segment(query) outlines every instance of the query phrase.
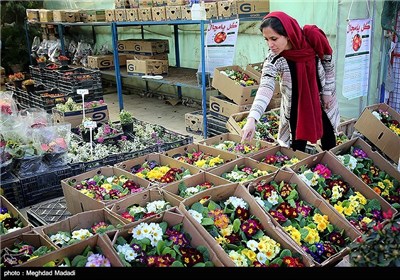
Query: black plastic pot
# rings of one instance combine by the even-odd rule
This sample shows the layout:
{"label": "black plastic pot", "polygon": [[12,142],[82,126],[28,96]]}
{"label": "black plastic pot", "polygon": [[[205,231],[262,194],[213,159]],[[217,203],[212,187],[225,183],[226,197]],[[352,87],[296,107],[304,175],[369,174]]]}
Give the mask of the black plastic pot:
{"label": "black plastic pot", "polygon": [[122,129],[125,134],[132,133],[133,133],[133,123],[129,123],[127,124],[121,124]]}

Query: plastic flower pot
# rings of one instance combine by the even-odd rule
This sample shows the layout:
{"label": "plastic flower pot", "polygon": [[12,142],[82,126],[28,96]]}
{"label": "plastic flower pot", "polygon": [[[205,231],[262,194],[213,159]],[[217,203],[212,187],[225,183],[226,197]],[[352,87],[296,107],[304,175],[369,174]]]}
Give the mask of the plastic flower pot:
{"label": "plastic flower pot", "polygon": [[[82,140],[85,142],[90,142],[90,130],[86,131],[82,131],[81,134]],[[92,129],[92,141],[94,141],[94,133]]]}
{"label": "plastic flower pot", "polygon": [[16,166],[19,171],[18,173],[21,175],[25,175],[43,171],[47,168],[46,167],[42,160],[44,156],[40,155],[35,155],[37,156],[32,156],[19,159],[16,159]]}
{"label": "plastic flower pot", "polygon": [[49,166],[55,167],[59,167],[67,165],[67,161],[68,157],[67,156],[67,152],[63,151],[65,152],[61,152],[47,153],[44,155],[44,159]]}
{"label": "plastic flower pot", "polygon": [[6,176],[10,173],[13,168],[13,158],[10,158],[10,159],[4,162],[0,163],[1,177],[5,177]]}
{"label": "plastic flower pot", "polygon": [[42,69],[46,67],[46,62],[38,62],[38,67]]}
{"label": "plastic flower pot", "polygon": [[133,133],[133,123],[128,123],[126,124],[121,124],[122,129],[125,134],[129,133]]}
{"label": "plastic flower pot", "polygon": [[33,84],[29,85],[25,85],[25,88],[28,93],[34,93],[35,89],[35,85]]}
{"label": "plastic flower pot", "polygon": [[15,87],[16,88],[22,89],[20,88],[22,88],[22,84],[23,80],[14,80],[13,83]]}

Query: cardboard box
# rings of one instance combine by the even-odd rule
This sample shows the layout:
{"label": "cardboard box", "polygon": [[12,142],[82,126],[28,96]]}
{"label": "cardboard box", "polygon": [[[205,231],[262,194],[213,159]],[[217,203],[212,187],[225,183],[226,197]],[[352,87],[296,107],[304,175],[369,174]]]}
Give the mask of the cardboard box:
{"label": "cardboard box", "polygon": [[346,135],[350,140],[352,136],[355,129],[355,124],[357,121],[357,119],[355,118],[350,119],[342,122],[341,121],[337,129],[338,131],[344,133],[342,134]]}
{"label": "cardboard box", "polygon": [[138,0],[139,2],[139,6],[140,8],[145,7],[153,7],[153,0]]}
{"label": "cardboard box", "polygon": [[82,229],[86,229],[90,230],[93,225],[100,222],[104,222],[108,225],[112,225],[116,228],[109,231],[110,236],[114,236],[116,231],[121,228],[125,225],[129,223],[105,207],[104,209],[102,209],[87,211],[80,213],[76,214],[61,221],[40,227],[33,230],[46,238],[52,245],[58,249],[63,247],[58,245],[51,241],[50,236],[56,234],[60,231],[72,233],[73,231]]}
{"label": "cardboard box", "polygon": [[166,11],[165,6],[161,6],[163,7],[153,7],[152,10],[152,20],[155,21],[165,21],[166,19]]}
{"label": "cardboard box", "polygon": [[[239,158],[237,159],[229,162],[221,166],[209,171],[212,174],[214,174],[221,177],[223,173],[231,172],[235,167],[236,166],[238,167],[243,165],[251,168],[263,171],[267,171],[270,174],[277,172],[278,168],[274,166],[263,163],[258,162],[250,158]],[[250,180],[240,182],[240,184],[245,185],[246,185],[253,181],[254,179]],[[259,178],[263,178],[266,176],[260,176],[262,177],[257,177]]]}
{"label": "cardboard box", "polygon": [[[395,215],[398,211],[395,209],[387,202],[370,188],[365,185],[364,183],[360,182],[359,178],[350,171],[344,166],[341,163],[331,152],[327,152],[325,151],[302,160],[296,164],[291,166],[290,169],[297,173],[300,172],[300,169],[303,165],[307,168],[311,168],[315,167],[318,163],[325,165],[332,171],[332,173],[340,175],[344,181],[348,183],[354,191],[360,192],[365,198],[370,199],[376,199],[381,206],[382,211],[387,212],[390,208]],[[312,189],[313,192],[320,196],[316,190]],[[336,210],[331,204],[330,207],[336,211]]]}
{"label": "cardboard box", "polygon": [[[138,165],[141,165],[146,162],[154,161],[158,164],[162,166],[167,166],[171,168],[183,168],[189,170],[191,175],[194,175],[203,172],[198,168],[193,166],[186,163],[181,162],[166,156],[162,154],[155,153],[151,153],[144,156],[139,157],[121,162],[115,165],[116,168],[122,171],[131,172],[132,168]],[[155,181],[151,183],[154,185],[163,186],[167,184]]]}
{"label": "cardboard box", "polygon": [[78,183],[84,180],[91,178],[97,174],[101,174],[107,176],[112,176],[114,175],[119,176],[123,175],[138,184],[145,189],[151,187],[149,182],[130,173],[121,169],[113,167],[102,167],[95,169],[76,176],[75,176],[62,180],[61,183],[67,206],[69,213],[75,214],[86,211],[91,210],[103,209],[106,205],[110,205],[121,199],[115,200],[98,201],[89,197],[82,193],[78,190],[74,188]]}
{"label": "cardboard box", "polygon": [[[239,105],[249,104],[253,102],[258,89],[260,80],[257,76],[250,72],[244,70],[240,67],[235,65],[236,66],[220,67],[215,68],[214,72],[214,76],[212,82],[212,86],[219,91],[224,95],[235,103]],[[227,69],[237,71],[243,72],[249,75],[249,77],[254,79],[257,83],[256,85],[250,86],[245,87],[238,84],[233,80],[224,74],[219,72]]]}
{"label": "cardboard box", "polygon": [[229,99],[224,96],[211,96],[210,99],[210,111],[219,114],[229,117],[233,114],[239,113],[245,111],[249,111],[251,108],[252,104],[250,103],[251,104],[238,105],[234,103]]}
{"label": "cardboard box", "polygon": [[[299,200],[307,202],[320,210],[323,215],[327,215],[330,223],[338,228],[339,230],[344,231],[345,235],[350,238],[350,242],[354,241],[360,234],[345,218],[331,208],[328,203],[314,193],[295,173],[279,170],[276,174],[265,179],[258,178],[248,185],[248,190],[251,195],[255,193],[255,188],[261,180],[265,180],[265,184],[274,181],[278,183],[283,182],[291,184],[296,184],[296,190],[299,196]],[[327,259],[323,262],[319,263],[313,260],[316,266],[325,266],[334,265],[349,253],[349,249],[346,247],[340,251]],[[261,207],[267,214],[270,218],[273,224],[281,229],[287,236],[288,238],[292,238],[275,219],[262,207]],[[305,254],[308,254],[304,251]]]}
{"label": "cardboard box", "polygon": [[293,151],[292,149],[280,146],[276,146],[259,152],[249,157],[259,162],[261,162],[266,156],[270,155],[274,155],[278,152],[282,153],[284,155],[288,156],[290,159],[295,158],[302,160],[310,156],[312,156],[311,155],[301,151]]}
{"label": "cardboard box", "polygon": [[266,14],[270,12],[270,9],[269,0],[236,0],[237,9],[237,13],[239,16],[239,18],[246,18],[250,17],[261,18],[265,16]]}
{"label": "cardboard box", "polygon": [[124,52],[122,53],[126,55],[127,60],[144,60],[148,59],[163,60],[168,60],[168,54],[166,53],[157,54],[149,55],[145,55],[128,52]]}
{"label": "cardboard box", "polygon": [[[151,202],[159,200],[163,200],[170,203],[170,208],[179,206],[180,201],[176,197],[160,188],[153,188],[134,195],[121,200],[112,205],[109,206],[111,212],[112,212],[116,215],[127,224],[132,222],[127,219],[121,216],[122,213],[126,212],[129,207],[133,205],[140,206],[146,208],[147,204]],[[138,220],[133,221],[135,222],[143,222],[149,219],[149,217]]]}
{"label": "cardboard box", "polygon": [[129,1],[125,0],[114,0],[115,5],[115,9],[121,8],[125,8],[125,5],[128,4],[129,6]]}
{"label": "cardboard box", "polygon": [[213,187],[217,187],[227,185],[231,186],[232,188],[236,187],[239,183],[233,183],[216,175],[207,172],[203,172],[198,174],[197,174],[189,178],[184,179],[180,181],[169,184],[162,188],[165,191],[169,193],[179,201],[183,201],[185,198],[179,195],[180,191],[179,190],[179,185],[184,184],[187,188],[191,187],[195,187],[206,182],[213,184]]}
{"label": "cardboard box", "polygon": [[[201,144],[209,146],[214,146],[219,144],[225,141],[232,141],[236,143],[241,143],[241,136],[240,136],[236,134],[227,133],[219,135],[197,142]],[[254,154],[260,150],[269,148],[274,146],[274,144],[259,140],[254,140],[254,139],[248,143],[252,144],[251,145],[255,146],[259,145],[260,147],[259,149],[253,152],[249,153],[245,155],[238,152],[233,154],[236,154],[241,157],[249,157],[249,156]]]}
{"label": "cardboard box", "polygon": [[206,19],[216,19],[218,18],[218,14],[217,3],[212,3],[212,2],[210,3],[204,3],[206,14]]}
{"label": "cardboard box", "polygon": [[[379,168],[380,170],[385,172],[391,176],[400,183],[400,172],[381,155],[377,152],[369,145],[365,141],[360,138],[355,138],[335,147],[330,150],[333,154],[337,156],[337,155],[350,154],[350,149],[357,146],[361,148],[373,162],[373,164]],[[358,176],[357,178],[365,184]]]}
{"label": "cardboard box", "polygon": [[182,15],[181,6],[166,6],[166,20],[178,20],[182,18]]}
{"label": "cardboard box", "polygon": [[[176,225],[181,224],[182,228],[186,235],[190,236],[190,245],[195,248],[199,246],[205,246],[209,254],[209,260],[213,263],[215,267],[222,267],[223,263],[221,262],[211,246],[209,245],[203,237],[196,229],[193,225],[183,213],[176,208],[173,208],[159,215],[154,216],[146,221],[147,224],[153,223],[157,223],[166,222],[168,225],[168,227],[172,227]],[[137,221],[132,223],[126,226],[123,230],[119,231],[117,238],[121,237],[128,241],[131,241],[132,233],[131,234],[132,229],[138,225]],[[113,245],[114,249],[116,244],[114,240]],[[116,253],[115,248],[114,251]]]}
{"label": "cardboard box", "polygon": [[39,12],[39,21],[42,22],[53,22],[53,12],[52,10],[40,9]]}
{"label": "cardboard box", "polygon": [[56,22],[71,22],[69,23],[79,22],[80,20],[80,15],[79,11],[75,10],[54,10],[53,13],[53,21]]}
{"label": "cardboard box", "polygon": [[133,52],[137,54],[147,55],[151,55],[167,53],[169,52],[169,40],[149,39],[131,39],[129,40],[118,40],[118,51],[124,51]]}
{"label": "cardboard box", "polygon": [[186,128],[190,130],[195,132],[200,131],[202,132],[204,127],[204,122],[203,124],[204,117],[203,119],[203,114],[202,110],[197,110],[199,111],[195,111],[188,113],[185,114],[185,122]]}
{"label": "cardboard box", "polygon": [[[30,231],[29,232],[23,233],[20,234],[10,239],[4,240],[2,237],[1,241],[1,245],[2,251],[6,249],[6,248],[10,250],[14,247],[14,243],[18,243],[23,242],[27,243],[29,245],[34,247],[34,250],[37,250],[39,247],[44,246],[54,251],[58,248],[55,246],[49,241],[42,236],[34,232]],[[33,259],[27,261],[20,264],[18,264],[12,267],[27,267],[31,266],[31,263]]]}
{"label": "cardboard box", "polygon": [[113,9],[107,9],[109,10],[105,10],[105,16],[106,22],[112,22],[116,20],[115,15],[115,10]]}
{"label": "cardboard box", "polygon": [[139,21],[152,21],[152,11],[151,7],[141,7],[139,8],[138,9],[138,15]]}
{"label": "cardboard box", "polygon": [[[88,68],[97,69],[104,69],[112,67],[114,67],[114,55],[109,55],[88,56]],[[119,54],[119,65],[122,66],[126,65],[126,62],[127,58],[125,54]]]}
{"label": "cardboard box", "polygon": [[4,197],[4,196],[0,195],[0,203],[1,207],[6,207],[11,216],[11,217],[18,218],[21,220],[22,224],[22,228],[21,228],[17,230],[0,235],[1,236],[1,240],[7,240],[15,237],[25,232],[31,231],[32,227],[32,226],[21,212]]}
{"label": "cardboard box", "polygon": [[398,163],[400,159],[400,136],[399,136],[387,127],[378,119],[372,114],[373,111],[381,109],[381,110],[386,111],[391,115],[394,120],[400,121],[400,114],[396,112],[393,108],[384,103],[380,103],[382,104],[377,104],[366,107],[359,118],[355,124],[355,129],[365,136],[369,140],[376,146],[385,154],[392,160],[396,163]]}
{"label": "cardboard box", "polygon": [[181,6],[182,21],[183,20],[191,20],[191,11],[189,7],[185,6]]}
{"label": "cardboard box", "polygon": [[188,4],[189,1],[187,0],[167,0],[167,6],[182,6]]}
{"label": "cardboard box", "polygon": [[167,4],[167,0],[152,0],[153,2],[153,7],[157,7],[166,6]]}
{"label": "cardboard box", "polygon": [[127,21],[139,21],[138,10],[137,8],[132,8],[130,9],[126,9],[126,15]]}
{"label": "cardboard box", "polygon": [[115,21],[120,22],[125,22],[127,20],[126,11],[125,9],[115,9]]}
{"label": "cardboard box", "polygon": [[[181,156],[187,156],[188,153],[201,152],[212,156],[215,157],[219,156],[220,158],[224,160],[224,164],[233,160],[237,159],[237,156],[225,151],[219,150],[215,148],[199,144],[196,144],[192,143],[187,145],[172,149],[164,152],[163,154],[172,158],[175,158]],[[217,166],[213,167],[210,167],[205,169],[200,167],[199,168],[209,171],[217,167]]]}
{"label": "cardboard box", "polygon": [[39,9],[26,9],[27,21],[30,22],[38,22],[40,18],[39,15]]}
{"label": "cardboard box", "polygon": [[263,65],[264,62],[260,62],[256,63],[248,64],[245,69],[245,70],[250,72],[256,75],[260,78],[261,78],[262,71]]}
{"label": "cardboard box", "polygon": [[133,8],[139,8],[139,0],[128,0],[129,6],[126,7]]}
{"label": "cardboard box", "polygon": [[104,10],[88,10],[87,12],[86,10],[87,16],[87,21],[90,22],[102,22],[106,21],[106,11]]}
{"label": "cardboard box", "polygon": [[148,59],[146,60],[127,60],[127,69],[128,75],[137,76],[148,75],[152,75],[152,74],[156,75],[167,74],[168,72],[168,60],[158,60]]}
{"label": "cardboard box", "polygon": [[194,196],[193,196],[182,201],[179,207],[179,209],[203,237],[216,253],[220,261],[226,266],[231,267],[235,267],[235,265],[223,248],[216,242],[214,237],[199,223],[189,214],[188,209],[195,203],[208,195],[215,202],[228,199],[231,196],[233,196],[241,198],[248,203],[250,215],[257,217],[263,228],[264,234],[281,244],[281,249],[289,249],[292,253],[296,253],[300,255],[305,265],[309,267],[314,265],[309,257],[305,255],[300,247],[283,233],[280,229],[275,227],[268,216],[266,214],[243,186],[239,185],[235,187],[228,185],[209,189]]}
{"label": "cardboard box", "polygon": [[[53,107],[52,112],[53,123],[71,123],[71,127],[75,127],[82,123],[83,117],[83,112],[81,109],[80,111],[62,112]],[[93,121],[100,122],[105,122],[109,120],[109,113],[108,108],[106,103],[105,105],[89,109],[85,109],[85,117],[90,117]]]}
{"label": "cardboard box", "polygon": [[30,261],[28,266],[37,267],[43,267],[47,263],[51,261],[57,261],[62,262],[63,258],[66,257],[71,261],[76,255],[81,255],[88,246],[90,246],[92,251],[95,251],[97,247],[106,258],[110,261],[111,267],[123,267],[122,263],[118,256],[112,247],[112,244],[109,238],[105,235],[95,235],[91,237],[78,243],[73,244],[64,248],[57,250],[42,257],[37,258]]}
{"label": "cardboard box", "polygon": [[217,4],[218,16],[220,18],[229,18],[234,16],[237,15],[237,9],[235,0],[227,0],[225,1],[219,1],[215,4]]}

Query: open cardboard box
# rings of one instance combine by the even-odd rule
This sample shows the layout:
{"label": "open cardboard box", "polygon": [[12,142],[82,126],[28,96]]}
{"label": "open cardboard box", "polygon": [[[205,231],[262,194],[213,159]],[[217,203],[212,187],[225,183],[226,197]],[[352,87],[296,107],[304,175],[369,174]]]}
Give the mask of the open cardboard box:
{"label": "open cardboard box", "polygon": [[[101,174],[108,177],[115,175],[116,176],[120,176],[122,175],[138,184],[145,189],[150,188],[151,183],[126,171],[113,167],[102,167],[62,180],[61,183],[67,206],[69,213],[76,214],[84,211],[101,209],[108,205],[115,203],[118,200],[112,200],[98,201],[82,193],[78,190],[73,187],[79,184],[81,181],[89,179],[96,175]],[[119,200],[123,198],[117,199]]]}
{"label": "open cardboard box", "polygon": [[[127,211],[127,208],[135,204],[142,207],[146,207],[148,203],[158,200],[164,200],[170,203],[170,207],[175,207],[179,206],[180,201],[176,197],[169,193],[163,190],[156,187],[134,195],[121,200],[109,206],[110,210],[111,211],[127,224],[132,222],[121,216],[122,213]],[[149,218],[145,218],[138,221],[133,222],[143,222]]]}
{"label": "open cardboard box", "polygon": [[60,231],[72,233],[73,231],[81,229],[90,229],[95,223],[102,222],[113,225],[116,228],[106,233],[110,236],[114,236],[116,231],[123,226],[128,223],[114,213],[109,210],[105,208],[104,209],[92,210],[81,213],[76,214],[64,220],[37,228],[34,228],[34,231],[36,231],[50,241],[55,247],[60,247],[51,241],[50,236],[56,234]]}
{"label": "open cardboard box", "polygon": [[381,110],[386,111],[391,115],[394,120],[400,121],[400,114],[393,109],[385,103],[380,103],[382,104],[377,104],[366,107],[357,121],[354,126],[356,130],[362,134],[375,145],[384,153],[397,164],[399,162],[400,154],[400,136],[388,128],[382,121],[375,117],[372,113],[375,110]]}
{"label": "open cardboard box", "polygon": [[[253,169],[257,169],[263,171],[267,171],[269,174],[274,173],[278,170],[279,170],[277,167],[263,163],[260,163],[252,159],[248,158],[239,158],[235,160],[225,164],[222,166],[210,171],[211,174],[214,174],[221,177],[223,173],[229,172],[231,171],[237,166],[239,167],[243,165],[249,167]],[[247,181],[240,182],[240,184],[242,184],[246,185],[252,181],[255,179]],[[262,178],[266,176],[260,176],[262,177],[258,177],[258,178]]]}
{"label": "open cardboard box", "polygon": [[[360,234],[344,217],[332,209],[327,202],[313,192],[294,172],[290,171],[279,170],[276,174],[272,175],[267,178],[261,179],[257,179],[248,185],[249,192],[253,195],[255,191],[255,188],[260,181],[264,179],[266,183],[273,181],[279,182],[283,181],[290,184],[295,184],[297,185],[296,189],[299,195],[299,199],[308,203],[319,209],[323,215],[327,215],[329,218],[329,222],[334,225],[339,229],[344,231],[346,236],[350,238],[350,242],[354,241]],[[330,257],[323,262],[319,263],[313,260],[316,266],[327,266],[334,265],[339,262],[342,258],[348,254],[350,250],[346,247],[334,255]],[[280,227],[285,234],[290,238],[292,238],[275,219],[271,217],[272,222],[278,227]],[[303,254],[307,254],[305,250]],[[265,212],[269,215],[267,211]],[[266,210],[262,207],[263,210]]]}
{"label": "open cardboard box", "polygon": [[107,235],[95,235],[91,237],[78,243],[73,244],[64,248],[59,249],[44,256],[34,259],[29,262],[29,266],[34,267],[42,267],[46,264],[52,261],[55,261],[56,265],[62,264],[63,258],[67,257],[71,262],[74,257],[83,253],[87,246],[90,246],[94,251],[97,246],[101,250],[103,255],[110,261],[111,267],[122,267],[123,265],[115,251],[113,250],[111,242]]}
{"label": "open cardboard box", "polygon": [[[249,104],[253,102],[259,86],[260,80],[258,76],[250,72],[246,71],[240,67],[236,65],[232,66],[218,67],[214,69],[214,74],[212,82],[212,86],[219,91],[224,95],[235,103],[239,105]],[[225,70],[232,70],[247,74],[251,78],[255,80],[257,84],[250,86],[243,86],[239,84],[230,78],[226,75],[220,72]]]}
{"label": "open cardboard box", "polygon": [[211,183],[216,187],[224,185],[230,185],[234,186],[238,184],[237,183],[233,183],[216,175],[207,172],[203,172],[195,175],[189,178],[187,178],[175,183],[169,184],[162,188],[165,191],[169,193],[173,196],[180,201],[184,200],[184,198],[180,196],[179,195],[179,185],[183,184],[187,187],[194,187],[203,183],[207,182]]}
{"label": "open cardboard box", "polygon": [[189,214],[188,210],[194,203],[199,202],[203,197],[208,197],[215,202],[228,199],[231,196],[235,196],[241,198],[248,203],[250,215],[253,215],[258,218],[264,229],[265,234],[280,244],[282,249],[289,249],[292,253],[296,253],[301,256],[302,259],[305,266],[314,266],[312,261],[292,239],[287,237],[287,236],[281,229],[274,226],[270,219],[250,194],[245,187],[238,185],[234,188],[228,185],[212,188],[182,201],[179,207],[179,209],[191,222],[197,230],[204,238],[211,247],[216,253],[221,262],[226,266],[231,267],[235,267],[235,264],[224,250],[215,240],[213,236],[199,223]]}
{"label": "open cardboard box", "polygon": [[[370,199],[376,199],[379,203],[381,205],[381,209],[386,213],[390,208],[395,215],[398,211],[394,208],[374,191],[359,180],[359,178],[350,171],[330,152],[325,151],[309,157],[301,161],[296,164],[291,166],[290,169],[296,173],[300,172],[300,167],[305,166],[308,168],[313,168],[318,164],[322,164],[327,166],[333,173],[341,176],[345,182],[347,182],[352,189],[361,193],[365,198]],[[318,192],[310,187],[314,193],[318,196],[320,196]],[[329,205],[335,212],[336,210],[333,206],[329,204]]]}
{"label": "open cardboard box", "polygon": [[[241,143],[241,136],[240,136],[236,134],[228,133],[224,133],[198,142],[200,144],[208,146],[212,146],[214,149],[216,144],[217,145],[225,141],[232,141],[236,143]],[[228,152],[234,154],[235,154],[241,157],[248,157],[260,151],[260,150],[267,149],[274,146],[275,144],[270,143],[260,140],[254,140],[254,139],[248,142],[252,145],[255,146],[259,145],[261,147],[253,152],[244,155],[244,154],[237,152],[238,153],[232,152]]]}
{"label": "open cardboard box", "polygon": [[[115,165],[118,169],[128,172],[135,166],[144,164],[145,162],[156,161],[159,165],[164,166],[168,166],[171,168],[176,168],[180,169],[181,168],[188,169],[192,175],[202,172],[199,168],[179,161],[162,154],[156,153],[152,153],[143,156],[128,160],[119,163]],[[152,184],[160,186],[166,185],[167,184],[155,181]]]}
{"label": "open cardboard box", "polygon": [[[32,231],[28,231],[30,232],[20,233],[19,235],[15,236],[12,238],[4,240],[5,239],[1,239],[1,249],[3,250],[6,248],[12,248],[14,244],[15,243],[24,242],[32,246],[37,250],[39,247],[44,246],[53,250],[54,251],[58,248],[55,246],[49,241],[42,236]],[[21,264],[16,265],[15,267],[27,267],[31,266],[32,259],[27,261]]]}
{"label": "open cardboard box", "polygon": [[22,233],[27,232],[31,230],[32,226],[21,212],[4,197],[4,196],[0,195],[0,203],[1,207],[6,207],[11,216],[11,217],[20,219],[22,223],[22,228],[18,229],[19,230],[12,231],[2,235],[0,235],[1,239],[1,240],[5,240],[16,237]]}
{"label": "open cardboard box", "polygon": [[[224,160],[224,164],[233,160],[237,159],[237,155],[228,152],[204,145],[191,143],[184,146],[183,146],[166,151],[162,154],[164,154],[169,157],[173,158],[181,156],[187,156],[188,153],[192,153],[201,151],[205,154],[211,155],[214,157],[220,156],[219,157]],[[219,166],[215,166],[217,167],[210,167],[205,169],[203,169],[208,171],[214,169]]]}
{"label": "open cardboard box", "polygon": [[[60,111],[55,108],[52,108],[52,117],[54,123],[71,123],[72,128],[76,127],[82,123],[83,119],[83,110],[76,111],[64,112]],[[85,108],[85,118],[92,118],[93,121],[100,122],[107,122],[109,119],[109,113],[107,104],[102,105],[94,108]]]}
{"label": "open cardboard box", "polygon": [[310,155],[304,152],[300,151],[293,151],[292,149],[285,147],[280,146],[276,146],[259,152],[249,157],[259,162],[261,162],[266,156],[270,155],[274,155],[278,152],[280,152],[284,155],[288,156],[290,158],[288,159],[296,158],[300,160],[302,160],[310,156]]}
{"label": "open cardboard box", "polygon": [[[185,233],[191,237],[190,243],[193,247],[204,246],[206,247],[210,256],[210,260],[213,262],[216,267],[222,267],[223,263],[216,254],[213,249],[206,241],[203,236],[199,233],[193,225],[191,221],[181,212],[175,207],[146,220],[146,223],[157,223],[164,222],[168,223],[168,226],[171,227],[176,225],[182,223],[182,228]],[[132,236],[131,231],[138,223],[126,225],[124,229],[118,232],[117,238],[120,236],[127,240]],[[114,247],[116,241],[114,240],[112,244]],[[115,254],[117,254],[115,248],[114,250]]]}

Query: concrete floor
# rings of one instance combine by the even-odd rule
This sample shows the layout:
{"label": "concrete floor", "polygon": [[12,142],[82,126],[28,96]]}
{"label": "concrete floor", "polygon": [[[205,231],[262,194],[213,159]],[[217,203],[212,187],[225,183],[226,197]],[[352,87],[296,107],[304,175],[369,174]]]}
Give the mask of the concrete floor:
{"label": "concrete floor", "polygon": [[[195,108],[186,106],[181,104],[173,105],[167,101],[158,99],[157,97],[143,97],[138,94],[130,94],[128,95],[123,95],[123,99],[124,109],[132,113],[135,118],[146,122],[160,125],[166,128],[179,133],[193,136],[194,142],[200,141],[204,138],[200,135],[192,134],[186,131],[185,120],[185,114],[191,112],[202,109],[200,108]],[[113,93],[104,94],[104,101],[107,103],[109,111],[109,116],[112,121],[119,121],[119,102],[117,92]]]}

